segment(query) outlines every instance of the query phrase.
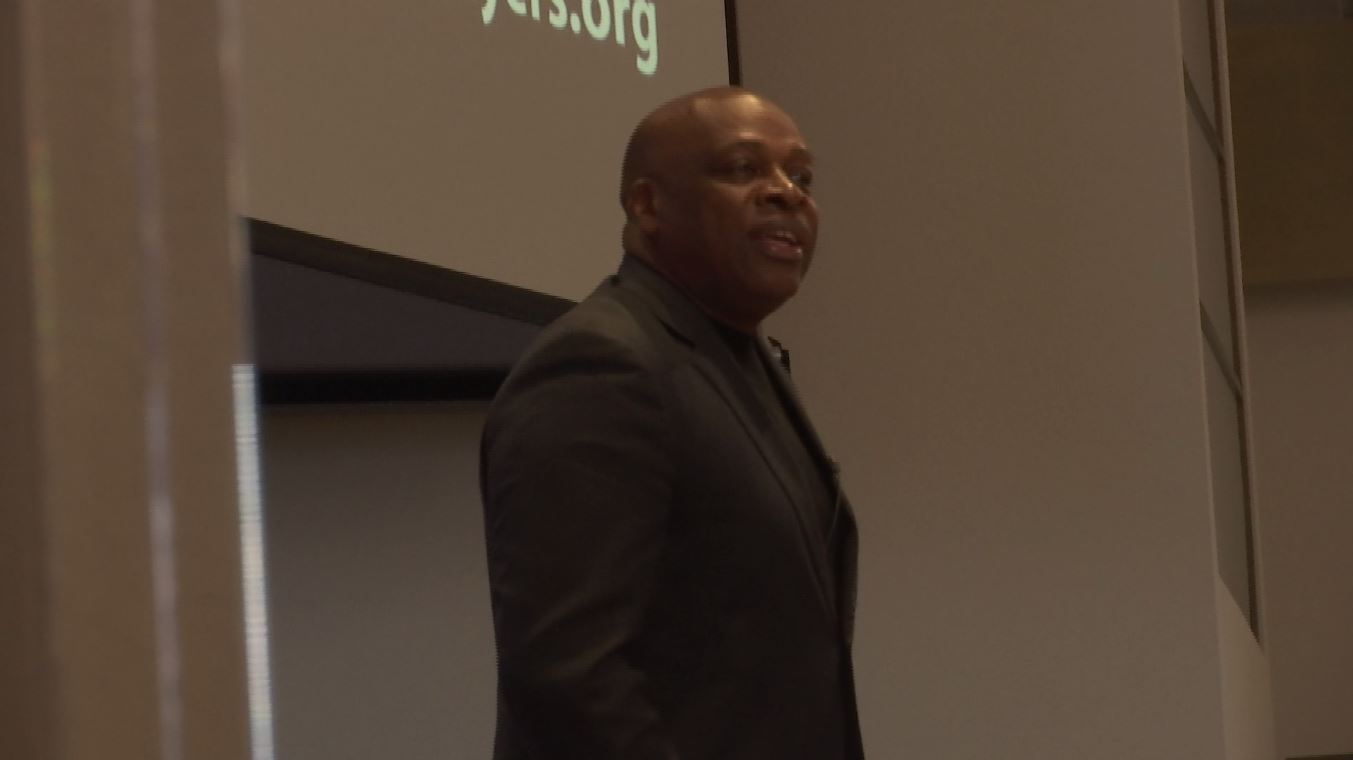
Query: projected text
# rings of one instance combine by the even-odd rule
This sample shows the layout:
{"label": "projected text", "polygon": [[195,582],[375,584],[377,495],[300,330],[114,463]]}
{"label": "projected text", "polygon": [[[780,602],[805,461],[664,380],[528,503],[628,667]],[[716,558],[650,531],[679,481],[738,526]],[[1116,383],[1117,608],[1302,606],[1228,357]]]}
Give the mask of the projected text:
{"label": "projected text", "polygon": [[[556,30],[571,30],[574,35],[581,35],[584,29],[593,40],[602,41],[612,38],[618,47],[627,47],[627,29],[639,52],[635,60],[637,69],[646,76],[656,73],[658,62],[658,36],[655,4],[650,0],[571,0],[581,7],[571,11],[566,0],[548,0],[551,6],[545,20]],[[542,0],[501,0],[516,15],[540,21]],[[496,16],[500,0],[484,0],[481,14],[484,25],[492,24]]]}

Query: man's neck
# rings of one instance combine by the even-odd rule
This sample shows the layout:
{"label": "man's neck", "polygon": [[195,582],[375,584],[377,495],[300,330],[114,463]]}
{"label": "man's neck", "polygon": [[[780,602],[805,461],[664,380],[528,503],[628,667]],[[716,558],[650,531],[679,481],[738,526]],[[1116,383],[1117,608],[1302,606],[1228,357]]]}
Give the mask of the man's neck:
{"label": "man's neck", "polygon": [[709,318],[724,327],[750,337],[757,336],[762,319],[751,317],[727,314],[720,310],[713,308],[693,289],[685,285],[680,278],[668,271],[652,257],[631,251],[626,251],[626,255],[642,263],[679,292]]}

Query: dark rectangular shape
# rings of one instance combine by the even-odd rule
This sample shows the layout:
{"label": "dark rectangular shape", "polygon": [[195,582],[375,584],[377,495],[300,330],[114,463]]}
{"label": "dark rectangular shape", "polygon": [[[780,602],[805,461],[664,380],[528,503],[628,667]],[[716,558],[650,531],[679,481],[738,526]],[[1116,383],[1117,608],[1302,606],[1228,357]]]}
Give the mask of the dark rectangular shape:
{"label": "dark rectangular shape", "polygon": [[475,276],[256,219],[248,219],[250,250],[254,253],[349,277],[366,282],[525,322],[543,325],[552,321],[573,304],[570,300]]}
{"label": "dark rectangular shape", "polygon": [[261,373],[259,377],[259,402],[265,405],[377,403],[413,403],[492,398],[506,375],[506,370],[495,368],[449,371],[337,372],[295,373]]}

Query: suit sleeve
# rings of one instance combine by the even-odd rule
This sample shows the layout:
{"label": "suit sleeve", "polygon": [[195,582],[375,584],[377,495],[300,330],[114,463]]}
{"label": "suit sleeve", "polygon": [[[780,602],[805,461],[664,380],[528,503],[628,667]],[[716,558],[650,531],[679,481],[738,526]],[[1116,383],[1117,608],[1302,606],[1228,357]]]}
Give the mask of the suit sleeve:
{"label": "suit sleeve", "polygon": [[510,713],[516,741],[524,741],[544,757],[676,759],[660,714],[647,693],[645,676],[626,656],[626,646],[638,633],[655,584],[674,487],[670,423],[654,373],[628,349],[597,335],[572,335],[537,352],[505,387],[485,432],[481,474],[498,662],[500,708]]}

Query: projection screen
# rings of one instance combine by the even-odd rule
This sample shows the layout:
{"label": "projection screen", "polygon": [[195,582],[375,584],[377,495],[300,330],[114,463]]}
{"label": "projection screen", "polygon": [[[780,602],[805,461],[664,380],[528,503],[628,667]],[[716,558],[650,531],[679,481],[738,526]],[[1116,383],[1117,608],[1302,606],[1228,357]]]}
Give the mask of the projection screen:
{"label": "projection screen", "polygon": [[645,112],[675,94],[730,81],[724,0],[245,0],[242,23],[246,214],[261,220],[554,296],[578,300],[616,266],[620,256],[619,162],[628,131]]}

